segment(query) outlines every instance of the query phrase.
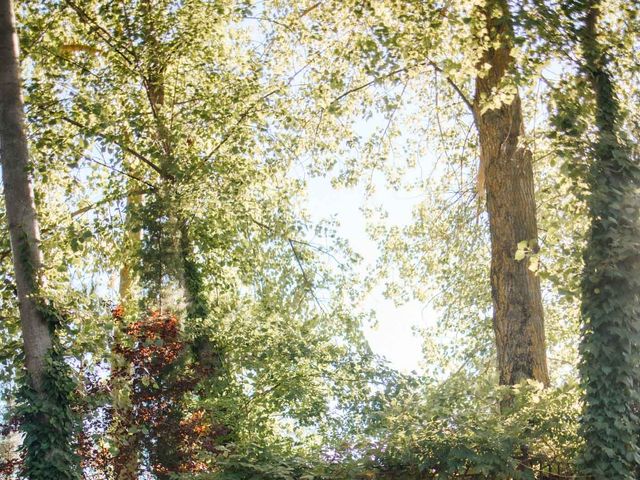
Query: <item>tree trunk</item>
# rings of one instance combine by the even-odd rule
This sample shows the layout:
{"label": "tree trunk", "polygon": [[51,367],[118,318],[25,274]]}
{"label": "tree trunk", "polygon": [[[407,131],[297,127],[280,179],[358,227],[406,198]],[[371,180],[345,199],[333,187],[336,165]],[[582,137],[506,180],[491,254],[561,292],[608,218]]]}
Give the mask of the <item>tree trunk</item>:
{"label": "tree trunk", "polygon": [[[130,402],[130,397],[127,393],[132,381],[129,371],[130,364],[120,353],[123,343],[123,338],[126,334],[126,325],[122,317],[116,318],[114,340],[112,346],[112,405],[113,409],[111,427],[111,434],[118,452],[114,457],[114,472],[115,480],[135,480],[139,478],[140,434],[131,434],[133,425],[132,420],[133,407]],[[123,313],[132,303],[132,290],[134,283],[134,259],[130,252],[138,252],[140,243],[142,231],[136,226],[135,212],[141,204],[141,194],[133,192],[135,185],[128,181],[127,208],[124,229],[124,237],[125,253],[119,276],[119,300]]]}
{"label": "tree trunk", "polygon": [[607,48],[600,43],[597,32],[600,2],[596,0],[587,0],[577,4],[583,11],[575,15],[584,22],[578,30],[584,61],[583,69],[591,84],[596,106],[595,121],[597,136],[586,180],[590,188],[588,200],[591,227],[585,252],[582,282],[582,307],[583,327],[581,376],[585,389],[585,409],[582,421],[582,433],[586,441],[581,464],[582,474],[590,478],[638,479],[640,453],[637,408],[639,379],[638,368],[640,345],[640,239],[640,162],[633,152],[621,126],[622,117],[612,78],[607,65]]}
{"label": "tree trunk", "polygon": [[135,186],[131,180],[127,185],[128,191],[126,199],[127,207],[125,222],[124,244],[126,249],[125,256],[119,274],[119,301],[124,307],[131,299],[132,289],[134,281],[134,262],[129,252],[138,252],[142,235],[141,229],[135,225],[135,213],[140,207],[142,201],[141,194],[135,192]]}
{"label": "tree trunk", "polygon": [[0,156],[2,163],[4,194],[19,303],[20,316],[24,346],[26,368],[33,388],[37,392],[41,393],[43,389],[47,354],[52,345],[52,336],[46,320],[39,308],[37,299],[41,270],[43,262],[39,244],[40,240],[31,177],[30,179],[27,142],[24,124],[24,109],[21,91],[18,38],[16,32],[12,0],[0,0]]}
{"label": "tree trunk", "polygon": [[480,162],[484,177],[491,238],[491,285],[494,311],[493,324],[496,341],[500,384],[513,385],[524,379],[533,379],[549,385],[546,356],[544,322],[539,279],[529,268],[528,259],[515,260],[519,242],[526,242],[533,253],[537,251],[537,234],[536,211],[531,153],[522,142],[524,130],[521,102],[517,91],[509,95],[499,104],[489,109],[484,107],[499,94],[505,95],[509,74],[514,70],[514,60],[511,54],[513,32],[508,3],[504,0],[488,0],[480,10],[488,36],[480,64],[490,64],[490,70],[476,79],[476,90],[473,104],[481,151]]}
{"label": "tree trunk", "polygon": [[18,298],[28,384],[29,389],[24,390],[23,403],[18,409],[21,420],[24,454],[20,477],[35,480],[54,478],[62,480],[80,479],[79,466],[72,441],[75,426],[70,400],[75,387],[61,354],[54,349],[54,325],[50,324],[44,310],[39,290],[44,280],[41,276],[43,263],[32,183],[30,176],[27,141],[24,122],[24,108],[21,90],[18,37],[16,31],[12,0],[0,0],[0,157],[2,164],[4,195]]}
{"label": "tree trunk", "polygon": [[[155,122],[155,134],[160,150],[160,164],[163,174],[162,183],[156,198],[160,200],[162,215],[167,218],[162,224],[163,230],[161,234],[167,238],[166,247],[159,260],[162,264],[159,268],[176,284],[170,285],[172,295],[177,295],[169,305],[174,307],[174,314],[181,313],[184,321],[200,318],[205,318],[208,314],[207,300],[204,295],[201,274],[197,265],[193,259],[193,251],[187,223],[180,213],[180,209],[169,203],[170,192],[177,187],[174,174],[177,170],[172,136],[166,122],[165,91],[165,73],[167,66],[161,43],[158,39],[152,16],[153,7],[149,0],[145,0],[141,5],[144,41],[149,53],[146,63],[144,85]],[[179,471],[181,466],[189,461],[184,454],[185,440],[179,433],[170,429],[164,431],[158,436],[160,440],[153,446],[150,457],[153,463],[161,468],[154,471],[159,480],[167,479]],[[199,382],[203,382],[220,371],[220,353],[209,337],[199,336],[194,340],[193,352],[201,373],[206,374]],[[172,415],[172,420],[177,423],[183,418],[184,412],[178,408],[166,414]],[[162,290],[160,293],[162,306]]]}

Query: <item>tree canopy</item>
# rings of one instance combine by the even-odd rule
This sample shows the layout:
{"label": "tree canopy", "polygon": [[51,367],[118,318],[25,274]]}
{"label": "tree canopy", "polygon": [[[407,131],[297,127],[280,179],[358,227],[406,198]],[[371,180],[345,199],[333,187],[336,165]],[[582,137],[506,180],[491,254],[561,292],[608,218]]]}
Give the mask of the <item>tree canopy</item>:
{"label": "tree canopy", "polygon": [[[639,7],[626,1],[391,0],[0,0],[0,157],[3,172],[0,305],[0,474],[9,479],[198,479],[251,480],[471,478],[538,479],[633,479],[640,473],[640,432],[638,428],[640,335],[639,101]],[[422,342],[422,367],[410,373],[397,369],[369,344],[367,333],[374,322],[407,322],[376,313],[376,294],[401,305],[410,301],[432,314],[415,332]],[[358,218],[377,251],[365,254],[336,220],[309,209],[309,198],[320,200],[317,185],[331,192],[350,191],[360,199]],[[387,191],[411,200],[401,204],[384,203]]]}

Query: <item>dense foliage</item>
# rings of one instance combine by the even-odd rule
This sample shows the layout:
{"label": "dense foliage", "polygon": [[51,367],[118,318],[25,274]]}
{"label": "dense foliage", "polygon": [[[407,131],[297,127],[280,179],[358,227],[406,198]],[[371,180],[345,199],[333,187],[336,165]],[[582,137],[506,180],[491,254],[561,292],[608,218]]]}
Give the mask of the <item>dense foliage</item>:
{"label": "dense foliage", "polygon": [[[46,402],[31,393],[24,371],[20,320],[8,234],[0,236],[0,385],[4,423],[0,436],[0,474],[7,478],[273,480],[463,478],[635,478],[640,469],[638,413],[638,167],[638,5],[618,0],[497,2],[509,11],[511,69],[481,107],[474,100],[477,82],[491,69],[480,60],[501,46],[490,44],[485,19],[503,18],[493,2],[393,0],[306,1],[266,0],[41,0],[15,2],[33,182],[45,256],[43,304],[56,306],[55,345],[48,360]],[[513,258],[541,280],[550,386],[529,379],[513,386],[499,385],[491,275],[492,247],[477,117],[512,103],[521,101],[524,125],[518,139],[531,152],[539,237],[512,244]],[[395,302],[419,301],[435,318],[420,328],[425,369],[409,374],[397,371],[372,351],[366,340],[371,294],[380,291]],[[375,267],[363,272],[360,255],[332,219],[319,219],[305,204],[318,182],[360,194],[368,234],[378,247]],[[398,205],[384,203],[389,191],[415,200]]]}

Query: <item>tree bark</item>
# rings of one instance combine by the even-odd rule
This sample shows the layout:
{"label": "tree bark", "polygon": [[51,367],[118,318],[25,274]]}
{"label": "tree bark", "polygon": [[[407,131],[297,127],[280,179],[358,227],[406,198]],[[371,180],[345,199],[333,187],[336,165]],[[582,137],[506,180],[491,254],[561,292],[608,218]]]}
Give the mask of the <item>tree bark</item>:
{"label": "tree bark", "polygon": [[28,149],[24,123],[24,108],[21,90],[19,55],[19,47],[12,4],[12,0],[0,0],[0,157],[2,162],[4,194],[18,297],[26,367],[32,386],[36,392],[42,393],[46,362],[46,357],[52,345],[52,335],[47,322],[38,305],[37,298],[43,259],[40,247],[39,227],[36,214],[32,182],[29,171]]}
{"label": "tree bark", "polygon": [[[494,313],[493,324],[496,341],[500,384],[513,385],[525,379],[534,379],[548,386],[549,382],[546,355],[544,321],[539,278],[529,267],[528,259],[515,260],[519,242],[526,241],[533,252],[537,251],[537,229],[535,196],[531,153],[522,141],[524,130],[521,102],[518,92],[507,95],[505,87],[514,68],[514,60],[511,55],[513,28],[508,3],[504,0],[489,0],[479,10],[485,26],[484,50],[479,65],[489,64],[490,70],[476,78],[476,90],[473,104],[481,151],[480,162],[484,177],[491,241],[491,284]],[[506,95],[505,99],[493,108],[484,108],[497,95]]]}

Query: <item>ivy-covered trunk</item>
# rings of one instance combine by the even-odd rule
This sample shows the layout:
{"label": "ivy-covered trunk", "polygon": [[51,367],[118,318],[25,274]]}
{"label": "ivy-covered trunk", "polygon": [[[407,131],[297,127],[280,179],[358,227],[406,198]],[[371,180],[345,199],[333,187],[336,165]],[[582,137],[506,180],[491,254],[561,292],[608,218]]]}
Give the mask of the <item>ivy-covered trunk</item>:
{"label": "ivy-covered trunk", "polygon": [[477,11],[482,19],[480,31],[484,31],[482,58],[479,65],[491,67],[476,78],[476,89],[473,107],[479,135],[481,175],[484,179],[491,238],[491,283],[494,313],[493,320],[497,351],[500,384],[513,385],[524,379],[534,379],[548,386],[549,380],[546,356],[544,322],[540,283],[527,258],[517,258],[518,250],[532,254],[537,252],[537,234],[536,211],[531,153],[523,143],[524,128],[521,101],[511,75],[514,69],[514,60],[511,54],[513,43],[513,28],[508,3],[502,0],[489,0]]}
{"label": "ivy-covered trunk", "polygon": [[583,336],[581,347],[582,359],[581,372],[586,394],[582,430],[586,442],[582,460],[583,474],[593,478],[637,479],[637,470],[640,466],[640,451],[638,447],[638,418],[634,408],[638,402],[638,364],[640,353],[640,160],[635,156],[622,129],[622,116],[607,61],[608,53],[598,36],[599,1],[589,0],[577,3],[583,22],[578,29],[583,55],[583,68],[595,99],[595,123],[597,135],[586,179],[590,190],[588,201],[591,227],[585,252],[582,291]]}
{"label": "ivy-covered trunk", "polygon": [[[127,184],[125,230],[123,239],[124,249],[123,258],[119,274],[119,299],[122,305],[129,303],[132,299],[132,289],[134,285],[136,257],[139,253],[142,232],[137,218],[142,202],[142,193],[136,191],[136,185],[130,178]],[[132,170],[133,166],[129,164],[125,164],[127,170]]]}

